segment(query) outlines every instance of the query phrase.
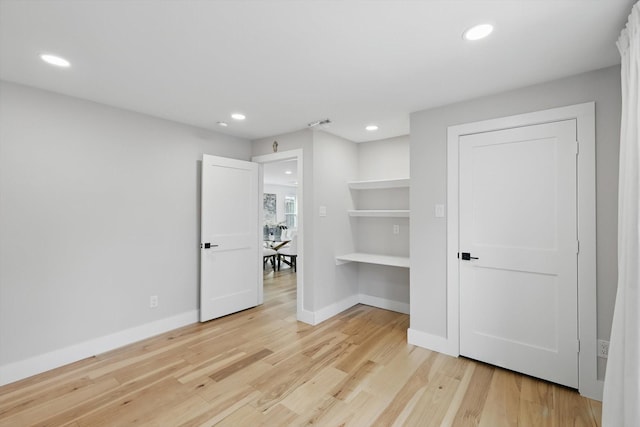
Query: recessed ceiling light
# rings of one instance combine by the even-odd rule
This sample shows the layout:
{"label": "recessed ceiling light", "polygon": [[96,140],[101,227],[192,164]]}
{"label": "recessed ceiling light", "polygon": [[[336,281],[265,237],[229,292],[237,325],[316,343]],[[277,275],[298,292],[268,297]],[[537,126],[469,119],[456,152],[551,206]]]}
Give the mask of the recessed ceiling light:
{"label": "recessed ceiling light", "polygon": [[490,24],[481,24],[470,28],[463,33],[463,38],[467,40],[472,41],[478,40],[486,37],[492,33],[494,27]]}
{"label": "recessed ceiling light", "polygon": [[235,120],[244,120],[246,118],[245,115],[244,115],[240,113],[234,113],[230,116]]}
{"label": "recessed ceiling light", "polygon": [[369,125],[364,128],[368,131],[376,131],[380,128],[376,125]]}
{"label": "recessed ceiling light", "polygon": [[42,60],[52,65],[58,66],[61,67],[68,67],[71,65],[69,61],[61,57],[49,54],[43,54],[39,56]]}
{"label": "recessed ceiling light", "polygon": [[292,173],[292,171],[290,170],[286,170],[284,173],[288,175],[291,175]]}
{"label": "recessed ceiling light", "polygon": [[218,121],[217,124],[222,127],[226,127],[229,125],[226,122],[222,121]]}

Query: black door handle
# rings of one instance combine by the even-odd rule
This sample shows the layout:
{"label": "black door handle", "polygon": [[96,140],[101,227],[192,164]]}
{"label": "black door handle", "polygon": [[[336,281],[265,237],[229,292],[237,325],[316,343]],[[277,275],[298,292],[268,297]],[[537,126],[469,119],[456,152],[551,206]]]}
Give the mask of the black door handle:
{"label": "black door handle", "polygon": [[201,244],[201,248],[208,249],[216,247],[220,246],[215,244],[213,246],[211,243],[207,242],[207,243]]}
{"label": "black door handle", "polygon": [[461,252],[461,258],[459,253],[459,257],[463,260],[471,260],[480,259],[477,257],[471,257],[471,254],[467,252]]}

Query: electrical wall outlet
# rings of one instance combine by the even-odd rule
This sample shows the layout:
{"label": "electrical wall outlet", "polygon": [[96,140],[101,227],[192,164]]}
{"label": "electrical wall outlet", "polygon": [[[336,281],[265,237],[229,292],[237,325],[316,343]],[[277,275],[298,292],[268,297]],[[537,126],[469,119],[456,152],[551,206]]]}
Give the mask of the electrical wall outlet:
{"label": "electrical wall outlet", "polygon": [[149,307],[152,308],[157,308],[158,306],[159,301],[158,300],[158,296],[156,295],[152,295],[154,296],[150,296]]}
{"label": "electrical wall outlet", "polygon": [[606,358],[608,357],[609,345],[609,341],[602,340],[598,340],[597,343],[597,356],[602,358]]}
{"label": "electrical wall outlet", "polygon": [[397,235],[398,233],[399,235],[399,225],[395,224],[393,226],[393,234]]}

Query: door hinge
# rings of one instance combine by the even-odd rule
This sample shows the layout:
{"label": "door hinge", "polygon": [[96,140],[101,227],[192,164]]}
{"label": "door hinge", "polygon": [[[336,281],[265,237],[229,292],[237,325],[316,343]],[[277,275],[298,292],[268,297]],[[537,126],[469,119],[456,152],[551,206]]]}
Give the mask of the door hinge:
{"label": "door hinge", "polygon": [[575,143],[575,154],[578,155],[579,155],[579,143],[577,140]]}
{"label": "door hinge", "polygon": [[577,353],[580,353],[581,348],[581,344],[580,340],[577,340]]}
{"label": "door hinge", "polygon": [[576,242],[576,253],[579,254],[580,250],[580,243],[578,239]]}

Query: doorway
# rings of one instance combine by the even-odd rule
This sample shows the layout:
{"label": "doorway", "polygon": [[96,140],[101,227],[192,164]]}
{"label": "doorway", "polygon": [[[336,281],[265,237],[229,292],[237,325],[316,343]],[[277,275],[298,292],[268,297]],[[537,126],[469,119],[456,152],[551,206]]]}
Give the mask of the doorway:
{"label": "doorway", "polygon": [[[275,195],[274,199],[275,211],[269,219],[273,224],[286,226],[288,230],[294,230],[297,243],[297,252],[295,273],[296,287],[296,316],[298,320],[303,320],[304,265],[305,261],[304,253],[303,185],[303,159],[302,149],[288,151],[252,157],[252,161],[259,164],[264,178],[266,169],[271,176],[279,179],[275,181],[270,179],[263,182],[259,192],[260,203],[263,208],[263,193]],[[291,266],[287,266],[284,270],[290,278],[292,271]],[[278,273],[275,266],[271,266],[274,274]],[[277,212],[279,206],[281,211]],[[295,187],[295,191],[290,190]]]}

